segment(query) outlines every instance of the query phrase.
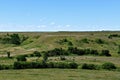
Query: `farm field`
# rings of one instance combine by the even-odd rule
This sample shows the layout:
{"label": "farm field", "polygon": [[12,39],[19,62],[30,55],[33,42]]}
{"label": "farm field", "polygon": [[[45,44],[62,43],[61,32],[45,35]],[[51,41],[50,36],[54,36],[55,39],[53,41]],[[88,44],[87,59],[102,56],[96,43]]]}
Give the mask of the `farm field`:
{"label": "farm field", "polygon": [[24,70],[6,70],[0,71],[0,80],[120,80],[120,72],[112,71],[96,70],[89,70],[73,69],[28,69]]}

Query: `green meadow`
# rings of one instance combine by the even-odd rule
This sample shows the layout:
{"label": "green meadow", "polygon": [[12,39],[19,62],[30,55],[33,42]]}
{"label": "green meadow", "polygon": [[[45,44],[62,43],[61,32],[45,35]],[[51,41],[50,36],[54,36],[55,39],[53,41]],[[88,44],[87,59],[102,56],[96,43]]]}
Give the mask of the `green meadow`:
{"label": "green meadow", "polygon": [[[22,55],[28,55],[33,54],[34,51],[37,51],[41,53],[41,55],[44,55],[40,52],[45,51],[47,51],[52,50],[56,48],[58,48],[66,50],[69,48],[67,47],[76,47],[79,49],[90,49],[97,50],[99,54],[103,50],[108,50],[111,56],[107,57],[109,56],[91,55],[80,55],[74,54],[66,55],[64,56],[65,60],[61,60],[60,57],[61,56],[49,56],[47,61],[50,62],[69,62],[73,61],[79,65],[77,69],[60,69],[56,68],[52,69],[53,68],[45,69],[22,69],[18,70],[14,69],[4,70],[0,70],[0,80],[120,80],[120,52],[119,54],[120,48],[120,32],[118,31],[102,31],[98,32],[1,32],[0,35],[0,65],[12,65],[17,61],[16,57]],[[98,70],[93,70],[81,69],[81,64],[85,64],[83,63],[90,64],[101,65],[107,62],[110,62],[114,64],[117,68],[116,70],[106,70],[102,69]],[[36,61],[40,61],[44,58],[35,56],[33,57],[27,56],[26,58],[26,62]],[[20,39],[16,38],[11,42],[10,38],[11,38],[13,34],[18,34],[18,35]],[[7,52],[10,52],[10,59],[8,56]],[[16,45],[16,40],[18,40],[19,44],[17,43]]]}

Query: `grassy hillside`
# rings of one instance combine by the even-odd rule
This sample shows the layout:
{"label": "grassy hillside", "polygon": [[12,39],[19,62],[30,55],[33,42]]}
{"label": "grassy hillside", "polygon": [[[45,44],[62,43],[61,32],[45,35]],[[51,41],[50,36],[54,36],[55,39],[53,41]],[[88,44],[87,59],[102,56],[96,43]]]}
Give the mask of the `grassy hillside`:
{"label": "grassy hillside", "polygon": [[[16,34],[19,34],[20,36],[24,36],[23,35],[29,38],[23,42],[21,43],[23,44],[18,45],[10,44],[6,44],[0,43],[1,47],[0,45],[0,55],[3,56],[5,55],[5,51],[9,51],[11,52],[11,56],[12,55],[27,54],[32,53],[32,52],[37,50],[38,51],[50,50],[56,48],[60,48],[60,47],[64,49],[65,49],[70,46],[81,48],[87,48],[99,50],[105,49],[109,50],[113,57],[114,56],[120,56],[116,53],[118,52],[118,47],[120,44],[120,37],[114,37],[114,36],[109,38],[110,35],[120,35],[120,32],[119,31],[113,32],[109,32],[109,31],[107,32],[104,31],[100,32],[21,32]],[[0,38],[5,37],[6,37],[7,34],[13,34],[12,32],[10,33],[2,33],[1,31],[0,36]],[[67,39],[67,42],[59,42],[65,39]],[[102,43],[97,42],[98,40],[102,40]],[[72,43],[72,45],[70,44],[68,43]]]}
{"label": "grassy hillside", "polygon": [[[120,32],[108,32],[103,31],[101,32],[18,32],[8,32],[0,33],[0,69],[6,69],[0,71],[0,80],[39,80],[37,79],[46,80],[94,80],[120,80],[119,75],[120,77],[120,54],[118,54],[118,52],[120,48]],[[34,68],[30,67],[30,69],[26,68],[25,69],[25,64],[29,64],[31,65],[27,65],[28,67],[32,65],[29,63],[35,62],[34,63],[33,67],[37,62],[40,62],[44,60],[42,51],[48,51],[56,49],[54,48],[58,48],[61,50],[67,51],[68,47],[73,47],[73,50],[76,46],[79,52],[79,50],[89,49],[92,50],[96,50],[100,52],[103,50],[108,50],[112,56],[106,57],[108,56],[94,55],[90,55],[90,54],[79,56],[81,55],[71,54],[62,56],[66,60],[61,60],[61,56],[53,56],[49,56],[46,63],[50,65],[51,62],[54,63],[54,68],[50,67],[50,68],[43,69],[35,67]],[[23,62],[24,68],[19,68],[22,70],[14,70],[16,69],[20,69],[14,67],[17,60],[19,64],[20,64],[17,58],[20,55],[24,56],[24,54],[30,55],[24,58],[27,60]],[[60,67],[55,67],[55,63],[58,63],[62,65],[62,66],[66,65],[67,66],[69,62],[74,62],[78,65],[76,69],[56,69]],[[103,69],[103,64],[108,62],[113,63],[116,67],[116,69],[108,70],[104,68]],[[84,70],[87,68],[82,68],[84,64],[90,64],[95,65],[95,69],[93,70]],[[42,55],[41,57],[35,56],[30,56],[34,51],[38,51]],[[6,56],[8,51],[12,57],[10,57]],[[19,38],[16,39],[17,33],[19,37]],[[63,61],[64,65],[60,63]],[[16,44],[17,41],[20,44]],[[17,64],[16,66],[21,66],[19,65]],[[10,70],[5,70],[8,69]]]}

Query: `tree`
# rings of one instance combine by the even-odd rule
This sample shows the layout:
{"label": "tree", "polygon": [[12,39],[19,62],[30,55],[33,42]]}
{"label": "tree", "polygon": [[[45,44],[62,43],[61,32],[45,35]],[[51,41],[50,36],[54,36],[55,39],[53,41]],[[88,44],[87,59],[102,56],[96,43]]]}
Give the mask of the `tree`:
{"label": "tree", "polygon": [[11,40],[12,45],[13,44],[20,45],[21,43],[21,42],[20,38],[18,34],[12,34],[11,36],[10,34]]}
{"label": "tree", "polygon": [[10,52],[7,52],[7,57],[10,58]]}
{"label": "tree", "polygon": [[48,58],[48,54],[45,52],[43,52],[43,61],[46,62]]}
{"label": "tree", "polygon": [[35,51],[33,52],[34,56],[38,57],[42,56],[41,55],[39,51]]}

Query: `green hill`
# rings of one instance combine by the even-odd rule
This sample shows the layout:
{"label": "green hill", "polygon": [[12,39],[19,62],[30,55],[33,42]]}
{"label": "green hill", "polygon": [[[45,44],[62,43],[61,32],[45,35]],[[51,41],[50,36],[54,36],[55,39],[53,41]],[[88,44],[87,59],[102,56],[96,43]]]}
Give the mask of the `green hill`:
{"label": "green hill", "polygon": [[106,49],[109,50],[111,55],[114,56],[118,56],[118,51],[120,43],[120,31],[101,31],[99,32],[1,32],[0,35],[0,40],[2,40],[10,35],[14,34],[18,34],[21,40],[23,37],[27,37],[28,38],[23,41],[22,41],[20,45],[17,45],[9,43],[4,43],[0,42],[0,55],[2,56],[6,55],[5,51],[10,51],[11,53],[11,55],[29,54],[35,51],[43,51],[50,50],[56,48],[61,48],[66,49],[71,46],[73,47],[84,48],[82,49],[86,48],[95,49],[99,51],[100,50]]}

